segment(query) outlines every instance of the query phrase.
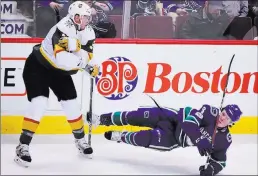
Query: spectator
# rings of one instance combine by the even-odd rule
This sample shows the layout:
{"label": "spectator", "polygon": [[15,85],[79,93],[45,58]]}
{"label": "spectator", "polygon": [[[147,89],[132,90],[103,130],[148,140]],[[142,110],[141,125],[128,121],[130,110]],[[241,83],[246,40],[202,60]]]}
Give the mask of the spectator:
{"label": "spectator", "polygon": [[33,1],[17,1],[19,0],[15,1],[17,2],[17,7],[20,11],[22,14],[23,15],[28,18],[33,18]]}
{"label": "spectator", "polygon": [[187,14],[195,11],[196,12],[203,8],[204,2],[204,0],[195,1],[189,0],[175,0],[173,1],[163,0],[161,1],[164,7],[163,10],[163,15],[166,15],[172,17],[173,27],[175,31],[176,21],[176,20],[178,16],[182,16],[187,15]]}
{"label": "spectator", "polygon": [[[255,36],[254,40],[258,40],[258,1],[256,0],[249,0],[249,7],[248,18],[249,16],[252,20],[252,25],[254,28],[254,29],[255,33],[254,31]],[[255,27],[255,21],[256,19],[256,24],[257,24]]]}
{"label": "spectator", "polygon": [[254,18],[257,17],[258,17],[258,0],[249,0],[248,9],[249,7],[248,16],[249,17],[252,19],[252,25],[254,25]]}
{"label": "spectator", "polygon": [[[250,7],[248,0],[235,0],[233,1],[223,1],[224,10],[231,18],[231,22],[225,32],[226,35],[230,35],[237,39],[237,40],[250,39],[251,36],[247,34],[253,33],[251,32],[252,25],[246,25],[248,24],[243,25],[240,23],[241,17],[251,17],[252,19],[252,14],[250,14]],[[254,1],[252,2],[258,2],[256,1],[258,0]],[[252,10],[251,12],[253,12],[253,8]]]}
{"label": "spectator", "polygon": [[141,16],[141,15],[145,16],[156,15],[156,0],[136,0],[131,2],[131,16],[134,18],[138,17],[136,16]]}
{"label": "spectator", "polygon": [[177,13],[179,16],[178,12],[182,11],[184,15],[186,13],[191,13],[191,12],[200,10],[203,6],[205,1],[203,0],[175,0],[173,1],[163,0],[160,2],[162,2],[165,8],[165,11],[166,13],[173,12]]}
{"label": "spectator", "polygon": [[72,1],[72,0],[39,0],[37,1],[36,12],[36,33],[37,37],[45,37],[52,26],[55,25],[56,21],[56,15],[54,11],[54,9],[58,9],[60,12],[60,14],[61,18],[65,16],[67,14],[68,8]]}
{"label": "spectator", "polygon": [[115,15],[122,15],[123,13],[123,6],[124,0],[113,0],[108,2],[112,5],[113,8],[111,12],[110,10],[110,14]]}
{"label": "spectator", "polygon": [[248,13],[248,0],[225,0],[227,1],[222,1],[223,6],[224,6],[223,10],[231,17],[246,17]]}
{"label": "spectator", "polygon": [[108,18],[108,14],[113,10],[113,8],[112,4],[108,1],[99,1],[101,2],[89,0],[87,1],[83,1],[86,3],[92,8],[92,14],[93,16],[91,24],[95,32],[96,36],[96,38],[115,38],[116,36],[116,32],[115,25],[111,22],[110,22]]}
{"label": "spectator", "polygon": [[107,1],[99,1],[101,2],[90,0],[84,1],[86,3],[92,8],[92,14],[93,16],[92,23],[95,24],[101,21],[108,21],[108,14],[113,10],[113,6]]}
{"label": "spectator", "polygon": [[257,0],[257,5],[255,5],[252,7],[252,11],[255,15],[257,18],[258,14],[258,2]]}
{"label": "spectator", "polygon": [[180,32],[179,33],[180,38],[185,39],[226,39],[230,36],[225,37],[223,34],[229,23],[229,18],[225,13],[221,16],[220,12],[223,8],[222,2],[218,1],[212,1],[210,0],[205,2],[204,8],[198,12],[193,12],[189,14],[189,16],[188,20],[184,23]]}
{"label": "spectator", "polygon": [[[59,9],[61,18],[63,18],[67,13],[69,5],[76,0],[56,0],[52,1],[48,0],[42,0],[38,2],[37,15],[37,36],[40,37],[45,37],[45,36],[49,30],[56,22],[55,14],[54,9]],[[88,4],[92,9],[93,18],[91,23],[96,33],[97,37],[101,38],[108,37],[112,37],[116,34],[113,23],[108,22],[108,18],[107,14],[111,11],[113,7],[112,6],[108,1],[101,1],[99,2],[95,1],[90,0],[86,1],[83,1]]]}
{"label": "spectator", "polygon": [[65,16],[66,16],[68,9],[69,5],[75,0],[39,0],[37,6],[38,8],[43,7],[46,9],[50,9],[49,7],[54,10],[54,9],[58,9],[60,12],[61,18]]}

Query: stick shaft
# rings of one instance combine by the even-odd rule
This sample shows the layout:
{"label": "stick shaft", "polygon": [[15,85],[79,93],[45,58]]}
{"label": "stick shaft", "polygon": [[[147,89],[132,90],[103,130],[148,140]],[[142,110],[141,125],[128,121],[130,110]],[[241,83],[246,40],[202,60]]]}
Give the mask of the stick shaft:
{"label": "stick shaft", "polygon": [[[231,59],[228,69],[226,84],[224,88],[221,102],[220,107],[220,111],[222,110],[225,97],[227,89],[229,79],[231,67],[233,60],[235,56],[235,54],[234,54]],[[217,122],[216,124],[213,132],[212,139],[212,145],[214,145],[216,134],[217,126]],[[207,159],[206,166],[205,168],[207,168],[207,167],[209,163],[209,161],[211,157],[211,155],[209,155]]]}
{"label": "stick shaft", "polygon": [[89,124],[88,139],[88,143],[91,147],[91,143],[92,127],[92,109],[93,93],[93,89],[94,79],[92,78],[90,78],[90,92],[89,107],[89,114],[90,118],[89,121],[90,119]]}

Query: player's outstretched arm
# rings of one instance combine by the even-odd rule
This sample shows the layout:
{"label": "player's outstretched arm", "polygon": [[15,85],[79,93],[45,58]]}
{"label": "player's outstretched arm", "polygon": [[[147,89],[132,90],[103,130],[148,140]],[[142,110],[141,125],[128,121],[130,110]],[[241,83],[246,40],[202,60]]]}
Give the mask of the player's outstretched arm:
{"label": "player's outstretched arm", "polygon": [[200,176],[213,176],[217,174],[223,170],[225,168],[226,164],[226,150],[219,150],[221,151],[216,151],[212,153],[208,163],[209,163],[207,167],[205,167],[205,165],[200,166],[199,171],[200,169]]}

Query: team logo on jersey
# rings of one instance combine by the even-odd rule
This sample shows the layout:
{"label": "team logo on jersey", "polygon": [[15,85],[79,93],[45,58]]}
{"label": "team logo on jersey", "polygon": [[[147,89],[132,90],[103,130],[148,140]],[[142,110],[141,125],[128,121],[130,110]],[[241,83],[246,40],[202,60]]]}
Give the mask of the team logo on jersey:
{"label": "team logo on jersey", "polygon": [[228,142],[230,142],[228,143],[232,142],[232,137],[230,133],[228,133],[226,137]]}
{"label": "team logo on jersey", "polygon": [[137,69],[133,63],[128,59],[127,58],[118,56],[119,57],[113,57],[108,59],[102,63],[102,70],[96,78],[96,84],[98,92],[106,98],[110,100],[120,100],[125,98],[129,96],[131,92],[135,89],[138,81],[138,76]]}
{"label": "team logo on jersey", "polygon": [[70,28],[74,25],[72,21],[69,20],[68,19],[65,23],[66,26]]}
{"label": "team logo on jersey", "polygon": [[214,117],[217,117],[219,113],[219,110],[217,108],[213,107],[211,107],[210,112]]}

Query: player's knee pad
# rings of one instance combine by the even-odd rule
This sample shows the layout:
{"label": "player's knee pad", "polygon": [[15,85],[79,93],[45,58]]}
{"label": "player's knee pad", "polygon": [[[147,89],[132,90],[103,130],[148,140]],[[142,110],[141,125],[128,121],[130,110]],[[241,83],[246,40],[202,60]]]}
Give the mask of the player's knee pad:
{"label": "player's knee pad", "polygon": [[70,100],[65,100],[65,101],[63,100],[60,102],[63,110],[64,111],[66,115],[68,120],[73,120],[79,118],[81,116],[81,112],[80,107],[76,99],[72,99]]}
{"label": "player's knee pad", "polygon": [[44,114],[45,110],[47,109],[48,103],[48,98],[44,96],[39,96],[34,98],[33,98],[30,103],[28,107],[27,113],[26,116],[27,118],[32,119],[36,121],[40,121],[40,120]]}

